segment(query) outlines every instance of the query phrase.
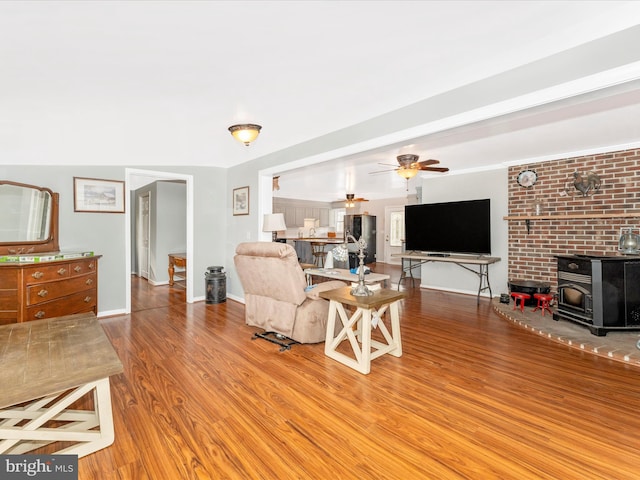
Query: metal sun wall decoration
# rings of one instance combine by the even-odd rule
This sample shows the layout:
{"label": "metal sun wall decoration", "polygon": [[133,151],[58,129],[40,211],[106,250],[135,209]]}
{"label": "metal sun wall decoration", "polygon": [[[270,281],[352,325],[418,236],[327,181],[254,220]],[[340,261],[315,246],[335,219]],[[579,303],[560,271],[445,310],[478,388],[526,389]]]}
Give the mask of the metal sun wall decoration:
{"label": "metal sun wall decoration", "polygon": [[591,171],[584,174],[577,172],[572,173],[573,179],[568,180],[565,186],[565,191],[568,196],[578,196],[587,197],[599,191],[602,183],[598,175],[594,172]]}

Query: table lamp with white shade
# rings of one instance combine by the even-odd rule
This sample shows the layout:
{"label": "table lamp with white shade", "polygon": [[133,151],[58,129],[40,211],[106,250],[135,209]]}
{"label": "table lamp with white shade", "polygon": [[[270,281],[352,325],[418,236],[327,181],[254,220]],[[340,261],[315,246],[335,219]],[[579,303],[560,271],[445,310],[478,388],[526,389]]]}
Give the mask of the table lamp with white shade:
{"label": "table lamp with white shade", "polygon": [[264,215],[262,232],[272,232],[272,241],[277,241],[277,235],[279,231],[286,231],[286,226],[283,213],[276,213],[274,214],[266,214]]}

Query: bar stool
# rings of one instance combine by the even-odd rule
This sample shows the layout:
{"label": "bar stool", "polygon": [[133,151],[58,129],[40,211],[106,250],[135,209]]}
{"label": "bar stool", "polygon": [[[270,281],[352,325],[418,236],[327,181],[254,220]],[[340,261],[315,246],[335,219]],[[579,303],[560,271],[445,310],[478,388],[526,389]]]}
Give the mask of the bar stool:
{"label": "bar stool", "polygon": [[524,311],[525,301],[531,298],[531,295],[526,293],[518,292],[512,292],[510,296],[514,298],[514,305],[513,309],[515,310],[517,308],[518,298],[520,301],[520,309],[523,313]]}
{"label": "bar stool", "polygon": [[537,306],[533,309],[533,313],[539,309],[543,310],[542,311],[542,316],[545,316],[545,310],[549,311],[550,314],[554,314],[553,313],[549,306],[551,301],[553,300],[553,295],[549,294],[540,293],[536,293],[532,296],[537,300]]}
{"label": "bar stool", "polygon": [[318,267],[323,267],[325,259],[327,252],[324,250],[325,246],[325,242],[311,242],[310,245],[311,245],[313,261],[314,265]]}

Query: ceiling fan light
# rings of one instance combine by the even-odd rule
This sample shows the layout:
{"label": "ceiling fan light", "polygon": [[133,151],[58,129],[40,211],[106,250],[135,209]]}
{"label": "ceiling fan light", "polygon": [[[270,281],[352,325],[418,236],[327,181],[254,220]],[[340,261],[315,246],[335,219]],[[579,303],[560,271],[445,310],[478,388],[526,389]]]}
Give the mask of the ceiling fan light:
{"label": "ceiling fan light", "polygon": [[245,144],[247,146],[257,138],[259,134],[262,127],[256,124],[239,124],[228,127],[228,129],[234,138]]}
{"label": "ceiling fan light", "polygon": [[404,167],[400,167],[397,171],[398,175],[408,180],[416,176],[418,172],[418,169]]}
{"label": "ceiling fan light", "polygon": [[401,167],[404,168],[411,166],[417,163],[419,158],[419,156],[414,154],[405,154],[397,156],[397,160]]}
{"label": "ceiling fan light", "polygon": [[355,194],[351,194],[347,193],[346,195],[346,199],[345,208],[352,208],[356,205],[355,204],[353,200],[355,198]]}

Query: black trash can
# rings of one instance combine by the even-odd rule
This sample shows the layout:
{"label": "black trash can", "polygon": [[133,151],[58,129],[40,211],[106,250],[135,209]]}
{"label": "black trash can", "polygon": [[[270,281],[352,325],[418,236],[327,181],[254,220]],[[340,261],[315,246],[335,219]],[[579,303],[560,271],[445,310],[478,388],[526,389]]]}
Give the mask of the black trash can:
{"label": "black trash can", "polygon": [[226,275],[223,271],[223,267],[219,266],[209,266],[205,275],[206,299],[206,304],[218,304],[226,301]]}

